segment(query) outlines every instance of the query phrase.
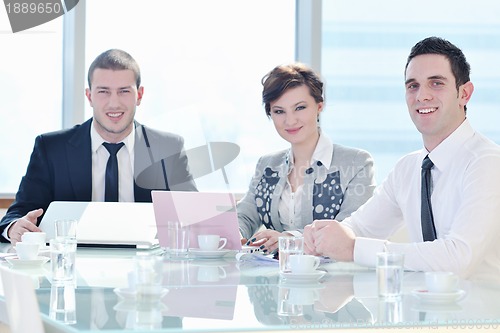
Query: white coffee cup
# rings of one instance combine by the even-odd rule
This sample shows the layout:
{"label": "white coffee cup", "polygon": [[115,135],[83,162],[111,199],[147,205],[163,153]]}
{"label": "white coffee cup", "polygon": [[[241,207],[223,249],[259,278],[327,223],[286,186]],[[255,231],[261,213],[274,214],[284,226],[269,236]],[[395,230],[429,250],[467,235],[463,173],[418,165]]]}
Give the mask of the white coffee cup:
{"label": "white coffee cup", "polygon": [[18,242],[17,241],[16,246],[15,246],[18,258],[22,260],[33,260],[37,258],[39,249],[39,245],[38,243]]}
{"label": "white coffee cup", "polygon": [[289,259],[290,263],[291,272],[300,274],[303,273],[311,273],[315,271],[318,267],[320,263],[320,258],[312,255],[291,255]]}
{"label": "white coffee cup", "polygon": [[459,281],[459,277],[455,274],[451,272],[425,272],[425,278],[426,286],[429,292],[440,293],[448,293],[453,292],[457,290]]}
{"label": "white coffee cup", "polygon": [[198,235],[198,244],[200,249],[203,250],[207,251],[220,250],[225,247],[227,243],[227,239],[218,235]]}
{"label": "white coffee cup", "polygon": [[40,248],[46,245],[46,233],[44,232],[25,232],[21,237],[22,242],[25,243],[35,243],[39,244]]}

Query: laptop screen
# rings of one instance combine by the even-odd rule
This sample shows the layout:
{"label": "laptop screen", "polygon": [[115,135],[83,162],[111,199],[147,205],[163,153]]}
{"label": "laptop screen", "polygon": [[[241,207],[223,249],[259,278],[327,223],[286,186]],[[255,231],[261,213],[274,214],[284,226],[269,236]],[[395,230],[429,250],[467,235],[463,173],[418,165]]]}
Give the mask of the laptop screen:
{"label": "laptop screen", "polygon": [[227,243],[224,249],[241,250],[241,240],[236,209],[236,202],[233,193],[206,192],[166,191],[152,191],[153,206],[155,215],[158,233],[157,235],[160,245],[165,248],[169,247],[168,233],[167,226],[169,221],[177,221],[184,226],[190,226],[190,247],[197,248],[198,244],[197,236],[200,234],[216,234],[227,239]]}
{"label": "laptop screen", "polygon": [[78,245],[107,246],[118,247],[152,248],[158,246],[158,241],[156,238],[156,225],[152,203],[120,202],[85,202],[63,201],[54,201],[49,206],[39,226],[43,231],[47,233],[47,239],[55,238],[54,225],[55,220],[62,219],[74,219],[78,221],[77,234],[77,241]]}

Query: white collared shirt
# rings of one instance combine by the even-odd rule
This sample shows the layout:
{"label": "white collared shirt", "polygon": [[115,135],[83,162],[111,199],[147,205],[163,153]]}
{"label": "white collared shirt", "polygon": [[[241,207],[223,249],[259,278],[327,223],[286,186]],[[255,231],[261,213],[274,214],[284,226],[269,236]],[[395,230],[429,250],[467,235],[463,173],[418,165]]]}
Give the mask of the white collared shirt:
{"label": "white collared shirt", "polygon": [[[431,172],[433,180],[433,189],[431,200],[437,239],[432,242],[423,242],[420,213],[421,165],[424,158],[428,153],[426,149],[407,155],[400,160],[384,182],[376,190],[374,196],[342,223],[350,225],[357,236],[355,241],[354,260],[359,264],[371,266],[375,265],[375,253],[385,251],[401,252],[405,254],[405,267],[410,270],[425,271],[453,271],[466,278],[487,279],[500,276],[500,243],[498,239],[500,232],[500,147],[472,129],[467,119],[456,130],[428,155],[435,165]],[[411,243],[393,243],[385,240],[404,224],[407,228]]]}
{"label": "white collared shirt", "polygon": [[[119,202],[135,202],[134,191],[134,155],[135,133],[135,125],[130,133],[123,141],[124,145],[117,153],[119,181]],[[105,173],[107,162],[109,157],[109,153],[106,148],[101,144],[106,141],[96,132],[93,121],[90,132],[92,147],[92,201],[105,201]]]}
{"label": "white collared shirt", "polygon": [[[280,220],[285,230],[296,230],[297,228],[296,224],[300,225],[301,212],[303,191],[303,184],[298,187],[295,192],[292,192],[292,188],[287,176],[286,184],[281,195],[279,206],[279,212]],[[311,158],[310,166],[319,161],[327,168],[329,168],[331,163],[333,151],[333,146],[331,141],[326,134],[323,134],[320,129],[320,135],[314,151]],[[294,166],[293,152],[291,148],[288,152],[289,167],[287,175],[289,175]]]}

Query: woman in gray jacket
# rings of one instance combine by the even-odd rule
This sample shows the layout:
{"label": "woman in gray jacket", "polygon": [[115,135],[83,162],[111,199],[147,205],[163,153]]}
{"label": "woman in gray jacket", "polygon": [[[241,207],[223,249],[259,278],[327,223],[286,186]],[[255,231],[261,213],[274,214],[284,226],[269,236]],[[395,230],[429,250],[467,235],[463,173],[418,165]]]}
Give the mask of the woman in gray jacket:
{"label": "woman in gray jacket", "polygon": [[[369,152],[332,143],[326,134],[321,131],[318,125],[319,116],[323,109],[323,83],[318,75],[311,69],[300,63],[277,66],[263,78],[263,102],[266,114],[273,122],[278,134],[291,145],[290,149],[263,156],[259,160],[247,193],[238,204],[238,215],[241,234],[248,245],[259,245],[264,252],[271,252],[277,248],[278,237],[284,234],[293,235],[300,235],[305,225],[312,223],[315,219],[335,219],[340,221],[347,217],[372,196],[375,185],[373,170],[373,160]],[[266,229],[259,229],[263,224]]]}

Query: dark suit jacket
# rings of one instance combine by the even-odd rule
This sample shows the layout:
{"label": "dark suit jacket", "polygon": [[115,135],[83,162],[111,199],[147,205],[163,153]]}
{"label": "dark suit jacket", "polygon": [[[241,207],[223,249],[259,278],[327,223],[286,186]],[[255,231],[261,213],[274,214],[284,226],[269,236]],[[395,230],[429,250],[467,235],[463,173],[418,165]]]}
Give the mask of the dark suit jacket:
{"label": "dark suit jacket", "polygon": [[[92,165],[90,127],[92,123],[92,118],[85,122],[70,129],[40,135],[36,138],[34,147],[26,173],[21,182],[15,200],[0,223],[0,234],[12,221],[24,216],[30,211],[41,208],[45,211],[52,201],[92,201]],[[188,167],[188,162],[183,147],[183,138],[177,135],[153,130],[135,122],[136,129],[134,149],[134,194],[136,202],[151,202],[151,190],[176,190],[195,191],[196,187]],[[5,238],[0,236],[0,241],[7,242]]]}

